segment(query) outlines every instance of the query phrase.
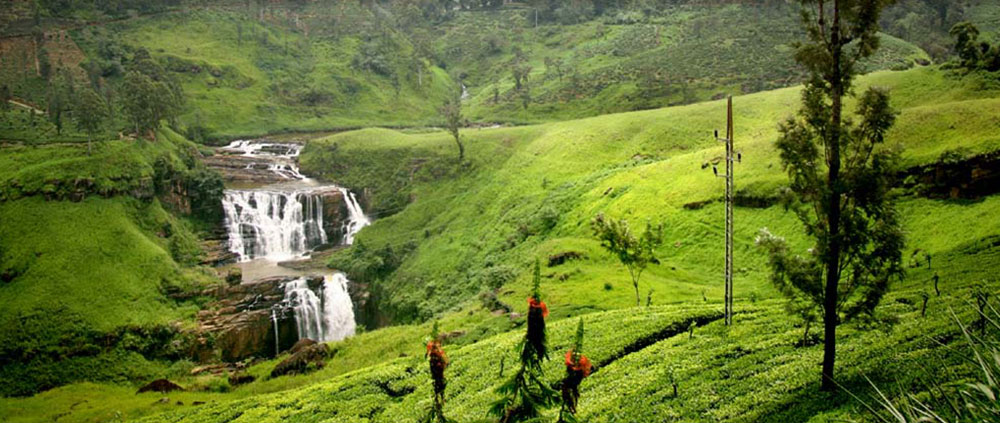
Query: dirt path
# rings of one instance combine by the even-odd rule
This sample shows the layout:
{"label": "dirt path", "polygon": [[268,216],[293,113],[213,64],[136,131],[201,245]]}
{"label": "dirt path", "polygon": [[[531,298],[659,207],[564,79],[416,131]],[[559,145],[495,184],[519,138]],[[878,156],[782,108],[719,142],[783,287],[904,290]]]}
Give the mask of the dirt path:
{"label": "dirt path", "polygon": [[7,101],[9,103],[22,108],[32,111],[37,115],[44,115],[46,112],[35,107],[15,99],[11,99]]}

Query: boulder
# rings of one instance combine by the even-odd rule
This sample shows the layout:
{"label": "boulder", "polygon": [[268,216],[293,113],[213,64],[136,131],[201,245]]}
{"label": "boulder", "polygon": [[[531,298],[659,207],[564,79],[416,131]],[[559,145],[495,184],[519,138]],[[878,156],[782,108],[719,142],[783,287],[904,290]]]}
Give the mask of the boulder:
{"label": "boulder", "polygon": [[314,369],[321,368],[325,365],[325,360],[329,352],[328,347],[324,344],[312,344],[304,347],[281,362],[271,371],[271,378],[292,374],[302,374]]}
{"label": "boulder", "polygon": [[236,386],[245,384],[250,383],[256,380],[255,376],[248,374],[244,372],[238,372],[231,375],[228,380],[231,386]]}
{"label": "boulder", "polygon": [[289,351],[293,355],[302,350],[313,345],[317,345],[317,342],[311,339],[305,338],[306,339],[301,339],[295,343]]}
{"label": "boulder", "polygon": [[165,393],[174,391],[183,390],[183,388],[175,383],[165,379],[157,379],[141,387],[136,393],[155,392]]}

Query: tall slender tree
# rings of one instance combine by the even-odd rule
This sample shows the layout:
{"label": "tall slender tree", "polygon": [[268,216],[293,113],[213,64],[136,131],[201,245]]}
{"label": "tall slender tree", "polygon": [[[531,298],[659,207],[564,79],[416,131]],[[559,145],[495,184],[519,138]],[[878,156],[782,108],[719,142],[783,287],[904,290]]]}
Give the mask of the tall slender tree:
{"label": "tall slender tree", "polygon": [[459,150],[459,161],[464,161],[464,148],[459,131],[463,121],[461,106],[461,91],[456,91],[454,95],[450,96],[441,110],[441,113],[444,117],[447,129],[452,136]]}
{"label": "tall slender tree", "polygon": [[[783,240],[763,231],[758,240],[771,255],[772,279],[786,292],[803,295],[821,307],[824,330],[824,351],[821,390],[835,390],[834,369],[836,350],[836,329],[839,323],[860,315],[870,315],[888,289],[890,281],[901,276],[903,237],[890,189],[897,153],[883,146],[884,136],[895,120],[887,91],[872,87],[859,97],[856,121],[844,116],[844,98],[852,95],[852,84],[859,61],[872,55],[878,47],[878,20],[881,12],[892,0],[803,0],[802,19],[808,39],[795,45],[795,60],[808,71],[799,114],[780,125],[781,135],[776,145],[790,181],[785,204],[794,211],[815,243],[806,256],[774,257],[789,254]],[[795,263],[791,272],[788,263]]]}

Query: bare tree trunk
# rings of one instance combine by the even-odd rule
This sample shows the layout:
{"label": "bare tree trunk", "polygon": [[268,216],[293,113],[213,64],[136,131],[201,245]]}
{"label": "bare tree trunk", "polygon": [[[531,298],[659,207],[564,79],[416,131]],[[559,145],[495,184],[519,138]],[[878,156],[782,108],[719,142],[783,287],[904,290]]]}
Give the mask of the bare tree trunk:
{"label": "bare tree trunk", "polygon": [[841,243],[840,228],[841,208],[839,175],[841,163],[840,154],[840,135],[842,116],[843,79],[841,66],[842,52],[839,15],[839,0],[834,0],[833,20],[830,26],[833,67],[830,82],[832,93],[832,132],[828,140],[829,157],[828,172],[828,208],[829,242],[826,260],[826,280],[824,304],[824,355],[823,360],[821,390],[832,391],[836,389],[834,378],[836,347],[836,330],[839,318],[837,309],[840,272],[839,268]]}

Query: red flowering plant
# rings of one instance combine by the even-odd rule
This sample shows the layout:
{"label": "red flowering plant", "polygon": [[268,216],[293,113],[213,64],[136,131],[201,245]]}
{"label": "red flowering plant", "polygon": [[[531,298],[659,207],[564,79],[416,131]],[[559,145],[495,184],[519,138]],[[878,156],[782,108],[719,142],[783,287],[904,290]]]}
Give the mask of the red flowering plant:
{"label": "red flowering plant", "polygon": [[575,344],[573,348],[567,351],[565,356],[566,376],[562,382],[561,389],[563,405],[560,411],[559,418],[559,423],[572,423],[577,421],[575,417],[577,410],[578,401],[580,396],[579,387],[583,379],[591,374],[592,366],[590,361],[582,352],[582,347],[584,332],[584,327],[582,317],[579,322],[575,340]]}
{"label": "red flowering plant", "polygon": [[558,399],[558,393],[543,381],[542,361],[548,359],[545,319],[548,314],[548,310],[540,295],[540,267],[537,259],[534,268],[533,288],[532,295],[528,298],[527,329],[525,337],[516,347],[519,351],[521,367],[510,379],[498,387],[496,392],[503,396],[490,407],[489,413],[499,418],[500,423],[533,421],[541,416],[542,410],[554,406]]}
{"label": "red flowering plant", "polygon": [[443,350],[439,335],[438,323],[435,321],[432,331],[431,339],[427,342],[425,355],[428,359],[430,372],[432,377],[434,394],[432,406],[423,422],[430,423],[448,423],[453,421],[444,416],[443,410],[445,399],[446,378],[444,374],[448,364],[448,360]]}

